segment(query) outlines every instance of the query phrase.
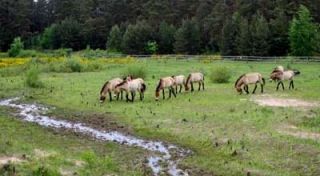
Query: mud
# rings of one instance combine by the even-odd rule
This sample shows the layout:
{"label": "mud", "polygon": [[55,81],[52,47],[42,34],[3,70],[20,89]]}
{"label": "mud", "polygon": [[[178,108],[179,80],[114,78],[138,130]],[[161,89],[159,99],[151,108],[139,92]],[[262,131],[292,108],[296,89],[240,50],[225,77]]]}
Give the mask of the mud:
{"label": "mud", "polygon": [[43,106],[34,104],[24,104],[14,103],[20,99],[18,98],[11,99],[0,101],[0,106],[4,106],[9,107],[16,109],[19,113],[16,115],[22,120],[28,122],[35,123],[41,126],[57,129],[68,129],[73,131],[77,133],[87,135],[98,140],[115,142],[124,145],[135,147],[139,147],[146,150],[153,152],[154,154],[148,158],[148,165],[151,169],[153,171],[153,175],[163,175],[163,174],[175,176],[184,176],[189,175],[187,171],[178,168],[178,162],[192,152],[191,151],[180,148],[174,145],[164,143],[160,141],[153,141],[145,140],[129,135],[124,135],[123,133],[116,131],[109,131],[101,130],[90,127],[85,124],[81,123],[76,123],[64,120],[59,120],[45,115],[49,109]]}
{"label": "mud", "polygon": [[320,133],[309,132],[300,130],[299,128],[293,125],[287,125],[283,126],[279,129],[278,130],[279,133],[291,136],[298,138],[305,139],[320,140]]}
{"label": "mud", "polygon": [[308,108],[315,107],[319,106],[319,103],[315,102],[310,102],[302,100],[285,98],[266,97],[265,97],[257,97],[251,100],[253,101],[259,105],[262,106],[279,107],[297,107]]}

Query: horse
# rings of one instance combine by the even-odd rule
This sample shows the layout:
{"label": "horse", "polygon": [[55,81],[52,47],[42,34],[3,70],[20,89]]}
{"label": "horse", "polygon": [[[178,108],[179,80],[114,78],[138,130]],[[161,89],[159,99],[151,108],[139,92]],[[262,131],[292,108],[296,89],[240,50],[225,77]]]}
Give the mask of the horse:
{"label": "horse", "polygon": [[165,88],[168,88],[169,90],[169,98],[171,98],[171,94],[173,94],[175,98],[176,96],[176,94],[173,87],[175,86],[175,82],[174,78],[170,77],[164,77],[166,78],[161,78],[159,81],[158,85],[155,92],[156,101],[158,101],[160,94],[161,89],[163,94],[163,99],[165,99]]}
{"label": "horse", "polygon": [[131,93],[131,101],[134,102],[135,96],[137,91],[138,93],[139,91],[140,97],[141,102],[144,98],[144,93],[146,89],[146,85],[143,79],[139,78],[136,79],[131,79],[122,81],[122,82],[115,86],[116,92],[125,91],[126,93],[126,100],[127,102],[130,101],[129,98],[129,93]]}
{"label": "horse", "polygon": [[112,99],[112,93],[113,91],[116,95],[117,96],[117,100],[119,100],[119,94],[121,94],[121,99],[123,98],[122,91],[116,92],[115,89],[116,85],[120,84],[120,83],[124,80],[119,78],[114,78],[114,79],[107,81],[103,86],[100,92],[100,102],[103,103],[106,99],[106,94],[109,94],[109,99],[111,103]]}
{"label": "horse", "polygon": [[284,85],[283,81],[289,80],[290,81],[289,86],[289,90],[292,89],[294,89],[294,84],[293,79],[295,76],[300,74],[300,71],[296,70],[283,70],[285,69],[281,66],[277,66],[273,71],[270,76],[270,79],[274,81],[278,82],[276,90],[278,90],[280,85],[281,85],[283,90],[284,90]]}
{"label": "horse", "polygon": [[202,90],[201,89],[201,85],[203,90],[205,89],[204,86],[204,75],[202,73],[198,72],[199,73],[193,73],[189,74],[185,83],[185,91],[189,91],[189,83],[191,86],[191,92],[195,91],[194,90],[193,83],[199,83],[199,86],[198,91]]}
{"label": "horse", "polygon": [[177,76],[172,76],[173,80],[174,78],[175,84],[175,89],[176,93],[175,91],[176,95],[178,92],[178,86],[180,86],[179,93],[181,93],[183,85],[185,84],[186,80],[185,81],[185,77],[184,75],[181,75]]}
{"label": "horse", "polygon": [[265,84],[265,80],[260,73],[248,73],[240,76],[235,83],[235,87],[238,93],[242,94],[242,86],[246,93],[249,94],[249,89],[248,85],[251,84],[255,84],[255,87],[252,93],[253,94],[254,94],[257,88],[257,84],[259,83],[261,87],[261,93],[263,93],[263,87]]}

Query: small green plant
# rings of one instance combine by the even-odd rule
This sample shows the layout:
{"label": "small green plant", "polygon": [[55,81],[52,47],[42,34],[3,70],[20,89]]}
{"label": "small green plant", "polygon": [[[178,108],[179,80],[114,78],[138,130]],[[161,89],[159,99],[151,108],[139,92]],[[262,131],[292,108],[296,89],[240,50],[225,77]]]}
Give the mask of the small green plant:
{"label": "small green plant", "polygon": [[48,168],[43,166],[40,166],[34,170],[32,174],[34,176],[58,176],[60,175],[58,171],[54,170]]}
{"label": "small green plant", "polygon": [[9,57],[15,57],[19,55],[23,49],[24,47],[23,42],[22,42],[20,37],[17,37],[17,39],[16,37],[10,47],[9,52],[8,50]]}
{"label": "small green plant", "polygon": [[130,75],[135,78],[140,78],[145,79],[147,75],[147,71],[145,67],[141,66],[129,66],[125,71],[123,74],[124,77]]}
{"label": "small green plant", "polygon": [[220,67],[216,69],[214,69],[212,70],[210,76],[210,80],[214,83],[228,83],[230,78],[231,78],[231,73],[229,69],[225,67]]}
{"label": "small green plant", "polygon": [[39,71],[36,67],[33,67],[29,69],[26,74],[26,84],[28,87],[35,88],[39,88],[43,87],[43,84],[39,77],[40,72]]}

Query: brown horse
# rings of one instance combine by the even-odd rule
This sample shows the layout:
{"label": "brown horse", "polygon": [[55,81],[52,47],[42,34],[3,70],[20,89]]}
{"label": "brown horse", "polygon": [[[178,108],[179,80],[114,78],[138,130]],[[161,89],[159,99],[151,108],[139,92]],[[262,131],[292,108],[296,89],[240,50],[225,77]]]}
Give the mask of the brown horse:
{"label": "brown horse", "polygon": [[173,87],[175,86],[175,80],[171,77],[164,77],[166,78],[161,78],[156,89],[155,95],[156,97],[156,101],[158,101],[160,94],[161,89],[163,94],[163,99],[165,99],[165,88],[168,88],[169,90],[169,98],[171,98],[171,94],[173,94],[175,98],[176,96],[176,94]]}
{"label": "brown horse", "polygon": [[144,93],[146,89],[146,85],[143,79],[139,78],[136,79],[132,79],[122,81],[122,82],[115,86],[116,92],[125,91],[126,93],[126,100],[127,102],[130,101],[129,98],[129,93],[131,93],[131,101],[134,102],[135,96],[137,91],[138,93],[139,91],[140,97],[141,102],[144,98]]}
{"label": "brown horse", "polygon": [[119,98],[119,94],[121,94],[121,100],[122,98],[122,91],[116,92],[115,89],[116,85],[120,84],[123,80],[119,78],[115,78],[115,79],[110,80],[105,83],[102,88],[100,92],[100,102],[103,103],[106,99],[106,94],[109,94],[109,99],[111,103],[112,99],[112,93],[113,91],[116,95],[117,97],[117,101]]}
{"label": "brown horse", "polygon": [[178,91],[178,86],[180,86],[179,93],[181,93],[182,89],[182,88],[185,84],[186,80],[185,81],[185,77],[184,75],[180,75],[178,76],[172,76],[173,80],[174,78],[175,84],[175,91],[177,92],[175,92],[177,95]]}
{"label": "brown horse", "polygon": [[294,89],[294,84],[293,79],[295,76],[300,74],[300,71],[296,70],[283,70],[285,69],[281,66],[277,66],[273,71],[270,76],[270,79],[274,81],[278,82],[276,90],[278,90],[280,85],[281,85],[283,90],[284,90],[284,85],[283,81],[289,80],[290,81],[289,86],[289,90],[292,89]]}
{"label": "brown horse", "polygon": [[235,85],[236,90],[241,94],[242,94],[242,86],[248,95],[249,93],[249,89],[248,85],[251,84],[255,84],[255,87],[252,93],[254,94],[257,88],[257,84],[259,83],[261,87],[261,93],[263,93],[263,87],[265,84],[265,80],[260,73],[246,73],[248,74],[244,74],[239,77],[236,82]]}
{"label": "brown horse", "polygon": [[189,91],[189,83],[191,86],[191,92],[195,91],[194,90],[193,83],[199,83],[199,86],[198,91],[202,90],[201,89],[201,85],[203,90],[205,89],[204,86],[204,75],[202,73],[198,72],[199,73],[193,73],[189,74],[189,75],[185,83],[185,90],[188,91]]}

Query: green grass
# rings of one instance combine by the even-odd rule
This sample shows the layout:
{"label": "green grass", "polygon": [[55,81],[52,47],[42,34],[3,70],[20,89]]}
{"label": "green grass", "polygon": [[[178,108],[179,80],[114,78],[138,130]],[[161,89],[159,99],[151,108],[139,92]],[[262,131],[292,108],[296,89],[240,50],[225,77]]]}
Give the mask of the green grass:
{"label": "green grass", "polygon": [[[75,118],[81,122],[82,118],[72,114],[83,113],[113,114],[113,119],[129,128],[132,133],[143,138],[162,140],[179,145],[194,151],[193,155],[183,160],[181,164],[181,168],[192,168],[192,175],[199,175],[201,170],[220,175],[245,175],[249,170],[252,174],[269,175],[320,175],[320,160],[318,156],[320,151],[319,141],[303,139],[281,134],[277,131],[281,126],[290,124],[298,126],[302,130],[307,131],[320,132],[319,120],[320,116],[320,109],[279,108],[261,107],[249,100],[256,95],[238,95],[234,89],[234,82],[241,74],[249,72],[260,72],[267,78],[272,69],[280,63],[286,67],[287,63],[232,62],[216,61],[209,64],[194,60],[186,61],[178,61],[170,60],[146,60],[128,65],[104,65],[103,71],[97,72],[75,73],[44,73],[40,76],[45,88],[39,89],[24,88],[24,81],[22,76],[5,77],[0,78],[0,97],[25,96],[25,101],[34,101],[58,108],[51,112],[61,117],[65,111],[71,114],[64,118]],[[8,146],[0,152],[0,156],[12,153],[31,153],[36,148],[57,151],[59,158],[46,158],[48,167],[58,169],[69,164],[64,164],[71,158],[88,161],[88,157],[98,157],[97,162],[84,167],[93,167],[97,169],[77,168],[80,173],[92,175],[106,173],[117,173],[121,175],[136,174],[141,174],[143,169],[143,161],[139,159],[135,165],[131,162],[135,157],[144,158],[140,151],[133,148],[128,148],[111,143],[100,143],[68,133],[58,133],[53,130],[44,129],[32,124],[25,124],[17,120],[13,120],[5,108],[1,108],[0,125],[0,146],[5,145],[9,135],[13,146]],[[193,71],[202,71],[208,79],[211,71],[221,67],[226,67],[231,70],[232,77],[230,83],[220,84],[213,84],[206,78],[206,91],[179,94],[177,98],[156,102],[154,98],[154,91],[160,77],[169,76],[177,74],[187,74]],[[104,82],[111,78],[120,76],[131,66],[143,66],[146,70],[147,91],[144,102],[127,103],[123,101],[99,104],[99,91]],[[299,69],[302,74],[295,79],[296,90],[275,91],[276,84],[267,82],[265,93],[271,96],[316,101],[320,99],[319,64],[290,64],[292,68]],[[22,173],[33,167],[34,160],[20,165]],[[286,89],[289,83],[285,83]]]}

